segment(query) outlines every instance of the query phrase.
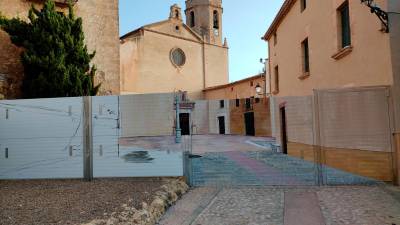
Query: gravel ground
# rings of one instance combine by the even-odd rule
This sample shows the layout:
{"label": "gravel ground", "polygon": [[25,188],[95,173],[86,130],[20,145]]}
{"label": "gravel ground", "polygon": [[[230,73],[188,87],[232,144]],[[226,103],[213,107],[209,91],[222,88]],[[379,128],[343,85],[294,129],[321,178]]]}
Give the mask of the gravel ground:
{"label": "gravel ground", "polygon": [[166,182],[155,179],[108,179],[106,180],[96,180],[90,183],[77,180],[54,180],[32,181],[0,181],[0,225],[36,225],[59,224],[67,225],[72,224],[79,224],[88,222],[94,219],[105,219],[109,217],[111,213],[120,211],[123,204],[128,204],[140,210],[142,203],[151,201],[153,194]]}

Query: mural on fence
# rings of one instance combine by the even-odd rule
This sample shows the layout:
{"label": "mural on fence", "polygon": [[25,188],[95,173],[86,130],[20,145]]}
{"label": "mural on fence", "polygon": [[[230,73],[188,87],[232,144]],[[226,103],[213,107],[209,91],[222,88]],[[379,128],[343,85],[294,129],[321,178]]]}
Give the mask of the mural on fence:
{"label": "mural on fence", "polygon": [[[82,111],[83,98],[58,98],[56,99],[16,100],[8,101],[0,101],[0,149],[3,153],[0,157],[0,179],[35,179],[58,178],[83,178],[82,131],[83,124]],[[167,148],[147,148],[138,144],[131,144],[120,145],[121,121],[120,103],[129,104],[130,96],[106,96],[92,98],[93,150],[94,177],[142,177],[183,176],[182,153],[179,145],[171,145]],[[141,119],[137,114],[128,115],[132,120]],[[132,107],[140,107],[138,104]]]}

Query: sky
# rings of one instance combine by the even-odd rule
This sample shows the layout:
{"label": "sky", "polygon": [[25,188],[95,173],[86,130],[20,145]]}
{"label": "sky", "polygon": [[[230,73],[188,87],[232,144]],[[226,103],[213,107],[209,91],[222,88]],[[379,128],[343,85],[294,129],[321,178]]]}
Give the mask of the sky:
{"label": "sky", "polygon": [[[224,10],[223,17],[223,37],[227,38],[229,46],[229,68],[230,82],[235,81],[258,74],[262,71],[263,66],[260,62],[260,58],[267,58],[267,43],[261,39],[272,22],[284,1],[282,0],[223,0],[223,6]],[[176,3],[180,5],[183,11],[185,8],[185,0],[120,0],[120,36],[145,25],[167,19],[169,15],[170,6]]]}

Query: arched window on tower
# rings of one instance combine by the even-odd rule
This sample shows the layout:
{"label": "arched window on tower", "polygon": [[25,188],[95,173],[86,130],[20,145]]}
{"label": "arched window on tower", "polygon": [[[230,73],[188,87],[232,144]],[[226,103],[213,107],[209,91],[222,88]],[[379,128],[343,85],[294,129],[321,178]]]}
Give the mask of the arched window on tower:
{"label": "arched window on tower", "polygon": [[195,15],[194,11],[191,11],[190,14],[190,25],[191,27],[195,27]]}
{"label": "arched window on tower", "polygon": [[179,10],[175,10],[175,18],[178,19],[180,18],[180,14]]}
{"label": "arched window on tower", "polygon": [[215,29],[219,29],[219,15],[217,10],[214,10],[213,15],[213,28]]}

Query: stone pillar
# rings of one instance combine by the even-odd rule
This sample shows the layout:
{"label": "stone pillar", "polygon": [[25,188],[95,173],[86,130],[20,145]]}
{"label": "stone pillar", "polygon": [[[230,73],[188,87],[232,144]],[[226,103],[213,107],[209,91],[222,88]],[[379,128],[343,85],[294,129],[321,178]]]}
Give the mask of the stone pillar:
{"label": "stone pillar", "polygon": [[393,98],[394,112],[395,124],[394,129],[395,151],[395,166],[396,170],[395,173],[397,180],[397,184],[400,185],[400,14],[397,13],[400,12],[400,1],[396,0],[388,0],[389,25],[390,32],[389,34],[390,40],[391,56],[393,75],[393,81],[392,92]]}

